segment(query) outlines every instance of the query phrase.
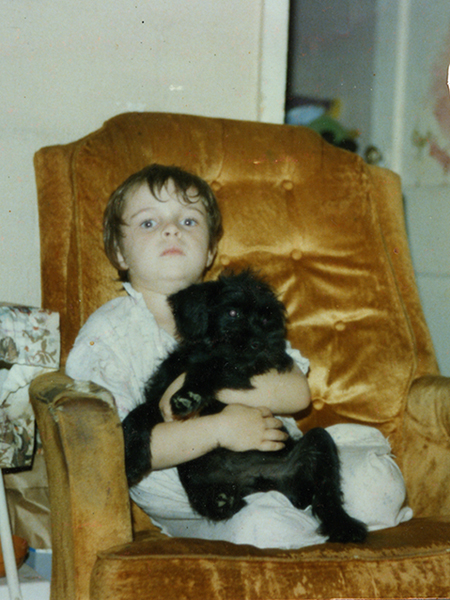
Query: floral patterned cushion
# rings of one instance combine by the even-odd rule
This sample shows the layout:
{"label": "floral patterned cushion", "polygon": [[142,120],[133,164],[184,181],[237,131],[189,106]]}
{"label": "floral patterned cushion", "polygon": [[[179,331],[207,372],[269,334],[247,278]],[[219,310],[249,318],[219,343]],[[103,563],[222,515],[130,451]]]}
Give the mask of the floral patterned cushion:
{"label": "floral patterned cushion", "polygon": [[0,468],[23,467],[31,465],[35,441],[35,425],[34,416],[28,397],[28,388],[31,381],[39,374],[59,368],[60,360],[59,313],[42,309],[0,304]]}
{"label": "floral patterned cushion", "polygon": [[55,368],[59,368],[60,347],[59,314],[45,309],[0,304],[0,359],[6,363]]}

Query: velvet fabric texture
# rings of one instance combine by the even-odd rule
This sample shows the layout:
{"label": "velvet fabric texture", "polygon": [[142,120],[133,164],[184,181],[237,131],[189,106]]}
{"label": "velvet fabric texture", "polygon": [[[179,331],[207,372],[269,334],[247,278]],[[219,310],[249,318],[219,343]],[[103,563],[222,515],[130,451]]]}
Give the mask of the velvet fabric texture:
{"label": "velvet fabric texture", "polygon": [[[133,543],[127,507],[108,513],[97,509],[106,498],[87,503],[105,524],[123,518],[120,534],[106,537],[82,538],[90,519],[67,526],[67,517],[83,499],[91,484],[105,489],[124,486],[123,459],[117,417],[107,427],[115,430],[114,450],[105,450],[104,469],[89,465],[95,474],[79,472],[71,484],[71,460],[80,461],[87,450],[75,438],[92,440],[91,403],[104,415],[104,404],[76,400],[72,389],[67,405],[62,390],[72,388],[69,380],[60,385],[42,377],[33,392],[35,410],[43,425],[49,473],[55,547],[62,550],[61,569],[55,568],[51,598],[130,598],[137,589],[141,598],[288,598],[445,596],[450,588],[449,478],[449,380],[439,375],[431,341],[418,298],[404,225],[400,181],[392,172],[366,165],[359,157],[326,144],[318,135],[305,128],[156,113],[128,113],[111,119],[99,130],[73,144],[44,148],[35,155],[41,235],[43,306],[61,314],[62,354],[65,358],[82,323],[101,305],[122,291],[102,248],[102,214],[110,193],[130,174],[153,162],[178,166],[204,177],[215,190],[223,216],[225,233],[209,277],[214,277],[224,268],[250,266],[261,272],[280,293],[289,314],[289,339],[311,362],[310,383],[313,400],[311,409],[297,416],[301,429],[350,421],[375,426],[388,437],[406,480],[409,502],[419,518],[392,530],[370,534],[367,545],[340,548],[330,544],[294,552],[266,551],[218,543],[168,539],[155,531]],[[52,469],[66,469],[64,491],[52,489]],[[100,550],[92,578],[91,597],[88,591],[92,568]],[[100,457],[103,444],[95,444],[95,454]],[[71,414],[70,428],[61,415]],[[118,472],[114,481],[108,460]],[[73,571],[72,581],[62,581]],[[108,416],[115,409],[108,402]],[[109,552],[114,544],[126,544]],[[77,435],[70,432],[77,423]]]}
{"label": "velvet fabric texture", "polygon": [[[450,522],[442,520],[438,522],[417,519],[399,528],[373,533],[366,544],[359,548],[338,544],[325,548],[319,545],[302,552],[271,550],[258,550],[251,546],[237,546],[233,544],[181,539],[170,541],[157,534],[140,535],[135,542],[101,553],[93,573],[92,597],[98,600],[113,600],[135,596],[142,600],[161,598],[168,600],[195,597],[193,591],[198,593],[198,597],[213,600],[252,600],[256,598],[282,599],[301,598],[398,598],[410,593],[410,597],[428,598],[430,573],[437,580],[432,592],[437,597],[448,597],[448,587],[442,576],[443,563],[447,561],[447,544],[450,531]],[[138,588],[134,587],[136,581],[142,582]]]}

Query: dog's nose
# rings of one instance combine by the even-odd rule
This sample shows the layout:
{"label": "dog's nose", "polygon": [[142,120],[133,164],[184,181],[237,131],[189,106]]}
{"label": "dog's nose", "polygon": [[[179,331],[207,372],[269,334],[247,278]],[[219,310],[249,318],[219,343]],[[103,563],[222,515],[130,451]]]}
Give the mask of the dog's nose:
{"label": "dog's nose", "polygon": [[250,347],[254,350],[258,350],[260,348],[261,344],[257,341],[253,341],[250,343]]}

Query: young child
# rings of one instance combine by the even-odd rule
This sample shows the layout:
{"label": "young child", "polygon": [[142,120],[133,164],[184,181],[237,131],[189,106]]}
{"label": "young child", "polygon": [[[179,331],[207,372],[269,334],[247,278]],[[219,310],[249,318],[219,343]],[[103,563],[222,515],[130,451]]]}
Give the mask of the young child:
{"label": "young child", "polygon": [[[110,262],[116,267],[128,295],[108,302],[91,316],[81,330],[67,361],[66,372],[73,378],[93,381],[107,388],[114,395],[121,420],[143,400],[143,388],[150,375],[175,344],[175,327],[167,296],[201,280],[213,261],[222,231],[220,212],[213,193],[205,181],[178,168],[150,165],[127,179],[112,195],[105,211],[104,226],[105,249]],[[183,421],[172,420],[169,399],[182,384],[183,376],[173,381],[159,403],[165,420],[153,429],[151,439],[152,472],[129,491],[131,496],[168,535],[216,539],[265,547],[296,548],[325,541],[317,532],[318,523],[309,510],[299,511],[279,492],[251,494],[245,508],[225,522],[213,523],[193,512],[179,480],[176,466],[220,446],[236,451],[257,450],[269,452],[281,449],[287,436],[282,429],[283,423],[293,436],[301,435],[293,420],[286,417],[307,407],[311,399],[307,380],[308,361],[287,343],[288,351],[296,363],[291,372],[280,374],[274,371],[253,378],[253,390],[222,390],[219,397],[227,406],[221,413]],[[401,475],[389,454],[389,444],[377,430],[360,426],[338,425],[328,429],[342,450],[344,496],[347,509],[352,515],[366,522],[371,530],[391,526],[412,516],[409,508],[403,508],[405,489]]]}

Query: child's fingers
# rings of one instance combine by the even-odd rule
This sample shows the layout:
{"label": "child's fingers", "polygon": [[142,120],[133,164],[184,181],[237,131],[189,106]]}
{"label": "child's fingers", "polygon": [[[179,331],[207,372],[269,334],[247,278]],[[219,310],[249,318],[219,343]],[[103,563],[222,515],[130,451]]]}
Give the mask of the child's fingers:
{"label": "child's fingers", "polygon": [[267,417],[265,420],[266,429],[260,449],[264,451],[277,451],[283,449],[285,446],[284,442],[288,439],[289,435],[281,429],[283,425],[281,421],[273,417]]}
{"label": "child's fingers", "polygon": [[284,431],[277,429],[269,429],[265,431],[265,436],[264,436],[266,440],[277,441],[284,441],[288,439],[289,435]]}
{"label": "child's fingers", "polygon": [[264,417],[264,422],[267,429],[280,429],[284,426],[281,420],[274,417],[266,417],[265,419]]}
{"label": "child's fingers", "polygon": [[259,410],[263,417],[267,418],[273,417],[273,414],[270,409],[264,406],[259,406],[261,407],[254,407],[258,410]]}
{"label": "child's fingers", "polygon": [[281,420],[273,416],[273,414],[269,408],[265,407],[258,407],[257,410],[259,410],[264,418],[265,419],[266,427],[275,428],[282,428],[283,424]]}
{"label": "child's fingers", "polygon": [[266,407],[258,407],[264,419],[265,430],[264,439],[261,443],[260,450],[265,451],[275,451],[283,449],[285,445],[284,442],[288,439],[289,435],[284,431],[282,430],[283,424],[281,420],[273,416],[272,412]]}
{"label": "child's fingers", "polygon": [[[264,422],[266,429],[271,429],[278,430],[283,428],[283,422],[279,419],[273,416],[271,411],[265,407],[259,407],[258,409],[262,414],[264,418]],[[287,433],[283,439],[285,439],[288,437]]]}
{"label": "child's fingers", "polygon": [[254,408],[237,404],[231,404],[226,406],[222,412],[218,414],[216,418],[220,424],[218,431],[218,445],[234,451],[258,450],[265,451],[274,451],[282,449],[288,436],[282,428],[282,422],[274,417],[270,409],[263,407]]}
{"label": "child's fingers", "polygon": [[261,445],[259,449],[261,451],[277,451],[282,450],[285,446],[284,442],[280,442],[269,440],[265,440]]}

